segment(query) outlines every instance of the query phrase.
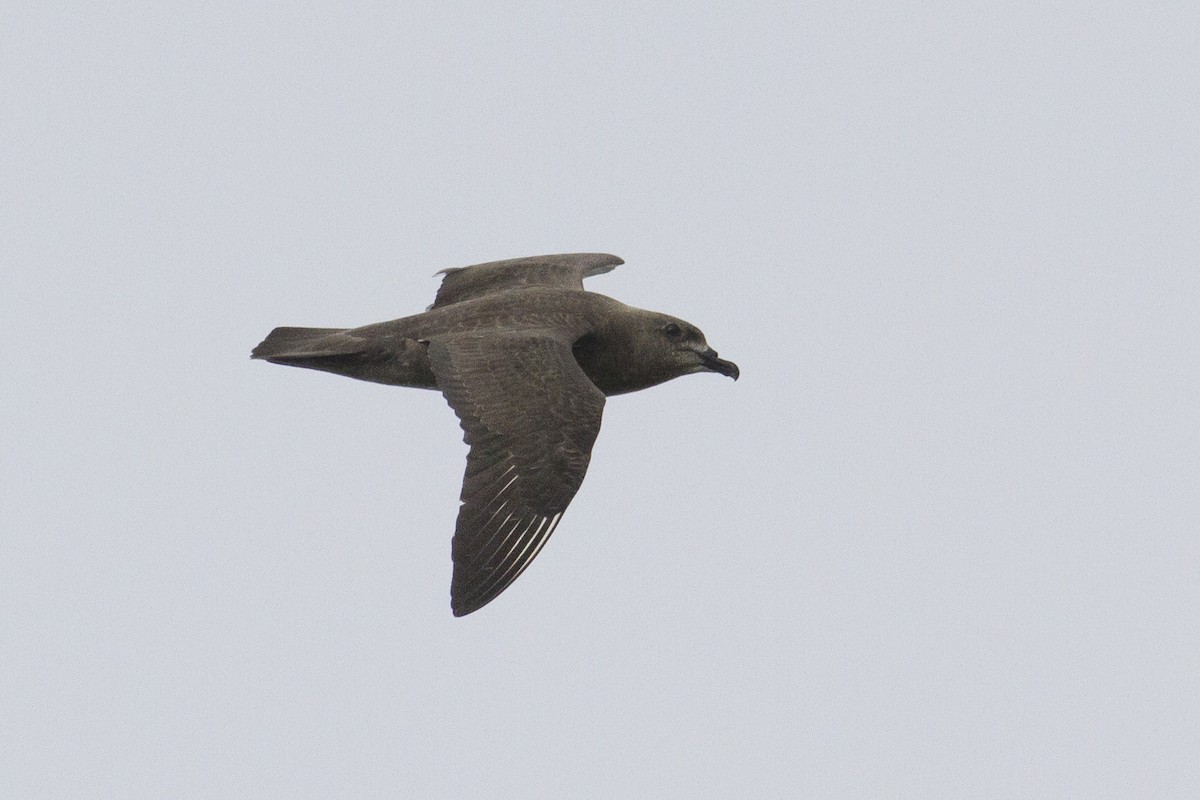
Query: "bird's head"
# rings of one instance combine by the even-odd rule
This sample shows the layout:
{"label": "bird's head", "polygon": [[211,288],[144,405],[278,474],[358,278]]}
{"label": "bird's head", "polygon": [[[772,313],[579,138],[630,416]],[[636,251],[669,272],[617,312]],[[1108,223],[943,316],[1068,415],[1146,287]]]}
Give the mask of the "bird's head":
{"label": "bird's head", "polygon": [[697,327],[683,320],[661,313],[626,308],[618,323],[576,343],[576,356],[592,380],[607,394],[612,395],[643,389],[684,375],[702,372],[713,372],[737,379],[741,371],[735,363],[720,358]]}
{"label": "bird's head", "polygon": [[719,358],[717,352],[708,344],[702,331],[686,321],[658,313],[657,319],[651,320],[649,335],[645,337],[647,348],[652,354],[651,361],[662,366],[665,372],[673,372],[672,377],[700,372],[714,372],[737,380],[740,374],[738,366],[733,362]]}

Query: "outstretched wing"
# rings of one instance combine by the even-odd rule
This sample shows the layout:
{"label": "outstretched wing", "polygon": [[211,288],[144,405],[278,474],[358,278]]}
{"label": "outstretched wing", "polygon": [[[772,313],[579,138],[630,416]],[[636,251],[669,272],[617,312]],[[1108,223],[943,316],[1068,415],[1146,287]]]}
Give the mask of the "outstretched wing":
{"label": "outstretched wing", "polygon": [[537,256],[500,261],[443,270],[438,273],[444,276],[432,308],[437,308],[495,292],[534,286],[583,290],[582,282],[584,278],[608,272],[624,262],[617,256],[595,253],[575,253]]}
{"label": "outstretched wing", "polygon": [[550,331],[488,332],[433,338],[429,345],[430,362],[439,387],[460,419],[465,442],[470,446],[453,544],[452,610],[456,617],[471,613],[494,599],[520,575],[546,542],[582,482],[600,426],[605,397],[580,368],[569,345]]}

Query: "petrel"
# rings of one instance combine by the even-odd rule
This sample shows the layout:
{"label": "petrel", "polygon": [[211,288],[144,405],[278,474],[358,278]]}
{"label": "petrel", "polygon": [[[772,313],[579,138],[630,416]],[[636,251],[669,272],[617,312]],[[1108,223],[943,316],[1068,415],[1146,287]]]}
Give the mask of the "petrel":
{"label": "petrel", "polygon": [[451,605],[454,616],[470,614],[493,600],[518,578],[544,546],[582,482],[599,429],[606,397],[639,390],[691,373],[712,372],[738,379],[738,365],[719,357],[696,326],[666,314],[634,308],[606,296],[583,290],[582,279],[614,270],[624,260],[610,254],[580,253],[530,257],[446,269],[434,303],[424,313],[351,329],[277,327],[252,351],[251,358],[391,385],[440,390],[460,420],[469,449],[452,549]]}

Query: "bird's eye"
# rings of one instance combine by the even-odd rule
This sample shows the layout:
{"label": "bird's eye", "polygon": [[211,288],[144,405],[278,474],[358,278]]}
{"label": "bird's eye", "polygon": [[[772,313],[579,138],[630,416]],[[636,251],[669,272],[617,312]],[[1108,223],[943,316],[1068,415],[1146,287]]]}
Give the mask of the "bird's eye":
{"label": "bird's eye", "polygon": [[683,332],[679,325],[672,323],[668,323],[663,329],[666,336],[671,339],[679,339],[683,334]]}

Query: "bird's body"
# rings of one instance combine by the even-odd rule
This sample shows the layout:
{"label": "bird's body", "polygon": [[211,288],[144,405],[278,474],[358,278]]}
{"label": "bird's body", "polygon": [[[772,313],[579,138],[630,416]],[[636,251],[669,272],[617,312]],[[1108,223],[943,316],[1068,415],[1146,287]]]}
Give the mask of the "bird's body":
{"label": "bird's body", "polygon": [[447,271],[434,304],[425,313],[351,329],[276,328],[253,352],[251,357],[396,386],[441,390],[459,417],[470,449],[453,549],[452,607],[456,616],[472,612],[496,597],[520,574],[542,547],[582,481],[599,427],[605,397],[645,388],[687,373],[707,371],[738,377],[736,365],[718,358],[697,328],[677,318],[632,307],[582,288],[582,278],[609,271],[622,260],[605,254],[570,254],[503,261]]}
{"label": "bird's body", "polygon": [[572,342],[587,333],[603,327],[602,314],[624,304],[596,293],[540,287],[505,291],[464,300],[454,305],[432,308],[423,313],[351,329],[277,328],[254,352],[254,357],[281,363],[329,371],[379,383],[416,388],[438,389],[429,361],[427,347],[419,343],[442,337],[488,329],[547,330]]}

